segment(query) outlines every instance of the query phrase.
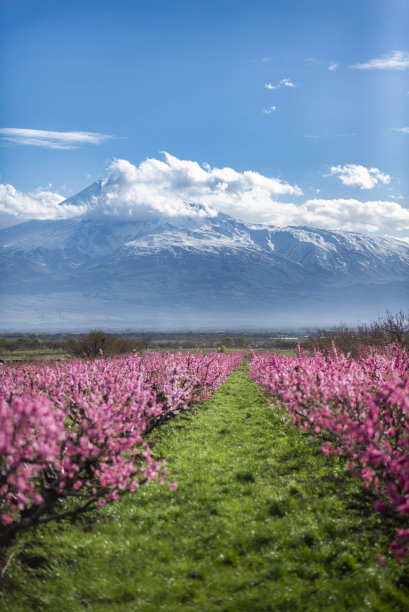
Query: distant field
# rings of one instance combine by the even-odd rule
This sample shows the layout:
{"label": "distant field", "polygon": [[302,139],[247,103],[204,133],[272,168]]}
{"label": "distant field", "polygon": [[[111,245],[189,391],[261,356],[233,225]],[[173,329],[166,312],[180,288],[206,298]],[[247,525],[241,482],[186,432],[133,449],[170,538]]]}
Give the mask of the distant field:
{"label": "distant field", "polygon": [[43,348],[35,349],[17,349],[12,352],[6,351],[0,351],[0,359],[5,362],[14,361],[18,361],[50,359],[50,360],[57,359],[67,359],[72,357],[71,355],[62,349]]}
{"label": "distant field", "polygon": [[[72,354],[63,349],[57,349],[42,347],[43,348],[17,349],[12,352],[0,350],[0,359],[4,362],[27,361],[50,360],[56,359],[61,360],[71,359],[75,358]],[[153,351],[158,351],[185,352],[202,352],[205,354],[214,352],[218,347],[205,347],[189,348],[177,347],[173,344],[165,345],[158,347],[153,344],[146,350]],[[294,349],[256,349],[290,356],[294,354]],[[233,347],[228,349],[229,352],[241,352],[248,353],[248,348]]]}

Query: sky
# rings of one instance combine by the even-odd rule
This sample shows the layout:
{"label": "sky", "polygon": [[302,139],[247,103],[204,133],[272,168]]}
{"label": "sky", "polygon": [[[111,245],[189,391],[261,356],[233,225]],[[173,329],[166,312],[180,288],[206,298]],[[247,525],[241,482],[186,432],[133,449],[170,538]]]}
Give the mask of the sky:
{"label": "sky", "polygon": [[167,201],[167,209],[177,209],[181,200],[202,202],[250,222],[301,225],[378,233],[409,240],[409,2],[405,0],[312,0],[308,1],[218,0],[97,0],[0,0],[1,77],[0,126],[0,224],[9,225],[33,218],[58,218],[79,213],[61,202],[101,178],[106,184],[125,185],[128,199],[146,197],[147,202]]}

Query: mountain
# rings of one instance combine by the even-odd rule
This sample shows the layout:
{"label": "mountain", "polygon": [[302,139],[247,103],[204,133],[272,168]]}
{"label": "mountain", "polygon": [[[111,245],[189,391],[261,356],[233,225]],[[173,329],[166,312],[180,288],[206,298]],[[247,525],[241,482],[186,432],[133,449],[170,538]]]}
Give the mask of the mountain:
{"label": "mountain", "polygon": [[409,246],[397,240],[371,235],[297,227],[277,227],[246,224],[202,205],[188,204],[178,216],[170,216],[151,209],[139,209],[137,219],[125,211],[106,210],[100,181],[81,193],[65,202],[80,207],[87,204],[85,213],[68,220],[25,222],[0,231],[1,298],[3,303],[0,325],[3,329],[54,328],[75,329],[95,327],[113,328],[242,326],[325,325],[341,322],[354,323],[376,317],[387,309],[395,311],[409,304]]}

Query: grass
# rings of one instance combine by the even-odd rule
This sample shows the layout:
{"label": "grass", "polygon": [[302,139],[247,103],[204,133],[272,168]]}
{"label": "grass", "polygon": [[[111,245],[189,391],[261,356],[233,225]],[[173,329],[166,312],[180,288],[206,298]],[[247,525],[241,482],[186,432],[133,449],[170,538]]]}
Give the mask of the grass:
{"label": "grass", "polygon": [[29,348],[16,349],[12,352],[8,351],[0,351],[0,357],[4,362],[9,361],[21,361],[30,360],[28,361],[46,359],[50,360],[71,358],[73,356],[61,349],[56,349],[45,347],[43,348],[39,348],[27,349]]}
{"label": "grass", "polygon": [[[344,461],[323,455],[316,440],[311,441],[299,431],[281,423],[281,413],[271,410],[243,368],[232,375],[225,385],[193,415],[182,415],[152,435],[156,453],[166,459],[172,475],[178,482],[178,489],[172,493],[165,485],[149,484],[99,513],[72,525],[49,525],[34,533],[21,536],[2,561],[3,568],[8,556],[10,563],[3,577],[0,605],[1,610],[80,610],[157,612],[162,611],[291,611],[306,610],[397,611],[409,609],[409,562],[399,564],[388,557],[388,545],[394,526],[372,511],[373,500],[363,492],[359,481],[347,475]],[[384,555],[384,565],[377,564],[376,554]]]}

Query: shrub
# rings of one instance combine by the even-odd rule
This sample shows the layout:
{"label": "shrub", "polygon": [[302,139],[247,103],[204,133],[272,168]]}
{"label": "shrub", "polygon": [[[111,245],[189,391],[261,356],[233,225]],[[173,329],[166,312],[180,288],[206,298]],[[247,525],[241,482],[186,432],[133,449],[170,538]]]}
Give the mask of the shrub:
{"label": "shrub", "polygon": [[132,351],[142,351],[145,345],[144,341],[126,338],[121,338],[109,335],[100,330],[93,330],[85,337],[78,339],[71,339],[66,342],[66,349],[74,355],[78,357],[95,358],[103,355],[108,356],[118,354],[128,353]]}
{"label": "shrub", "polygon": [[409,350],[409,310],[406,314],[402,309],[399,313],[393,314],[387,311],[385,316],[379,318],[368,325],[360,325],[355,329],[349,328],[343,324],[335,327],[329,330],[318,330],[309,337],[307,341],[303,343],[303,347],[311,351],[318,349],[327,353],[332,350],[332,346],[334,345],[345,354],[349,353],[353,357],[357,358],[362,353],[372,349],[379,350],[390,344],[394,344],[404,350]]}

